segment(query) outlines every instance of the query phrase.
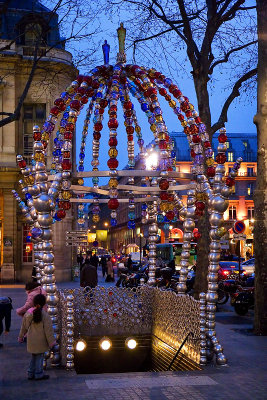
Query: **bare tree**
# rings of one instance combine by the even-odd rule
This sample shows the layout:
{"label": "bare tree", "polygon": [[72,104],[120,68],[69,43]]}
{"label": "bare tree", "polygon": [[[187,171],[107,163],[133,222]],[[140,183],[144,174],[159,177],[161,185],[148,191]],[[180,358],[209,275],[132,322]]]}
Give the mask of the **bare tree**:
{"label": "bare tree", "polygon": [[[53,50],[59,48],[63,48],[67,45],[69,50],[73,50],[74,60],[76,68],[83,64],[85,58],[93,59],[96,47],[93,40],[94,35],[98,27],[96,21],[96,17],[97,9],[91,10],[84,10],[84,2],[65,0],[59,0],[51,11],[36,12],[37,17],[44,17],[47,23],[47,29],[39,30],[34,19],[25,28],[23,32],[19,32],[10,40],[2,42],[0,46],[0,54],[8,56],[13,48],[27,32],[32,32],[34,39],[31,44],[31,49],[27,57],[29,65],[29,71],[24,88],[13,112],[1,112],[2,119],[0,121],[0,127],[4,126],[14,121],[19,120],[23,104],[26,98],[35,76],[41,77],[47,84],[44,89],[49,89],[49,82],[53,82],[56,76],[62,74],[66,73],[66,66],[59,67],[59,63],[57,63],[58,68],[54,68],[53,62],[47,63],[46,60],[53,61]],[[52,18],[56,18],[59,13],[59,18],[57,22],[59,29],[63,32],[64,36],[54,40],[53,44],[48,44],[46,38],[49,33],[49,23]],[[88,47],[82,54],[74,50],[83,39],[88,39]],[[3,4],[0,12],[1,16],[7,12],[10,1],[6,0]],[[0,78],[2,84],[13,71],[7,69]],[[53,2],[46,2],[48,6]],[[91,25],[94,21],[94,26]]]}
{"label": "bare tree", "polygon": [[[106,8],[107,15],[116,15],[122,18],[128,30],[133,51],[133,58],[151,64],[151,60],[159,66],[164,65],[164,73],[167,65],[172,76],[176,76],[175,81],[185,75],[187,67],[191,69],[191,73],[194,83],[200,117],[206,125],[210,137],[227,122],[229,108],[232,103],[240,94],[241,90],[246,91],[249,85],[256,82],[257,66],[256,5],[247,0],[133,0],[108,0]],[[208,216],[199,219],[198,226],[203,235],[198,246],[199,269],[197,269],[196,294],[206,289],[206,281],[208,262],[208,256],[206,244],[209,240],[208,227]],[[216,103],[216,107],[220,110],[219,117],[215,121],[211,109],[211,94],[216,93],[217,82],[220,78],[222,73],[225,81],[225,99],[222,104]],[[159,57],[154,56],[159,53]]]}

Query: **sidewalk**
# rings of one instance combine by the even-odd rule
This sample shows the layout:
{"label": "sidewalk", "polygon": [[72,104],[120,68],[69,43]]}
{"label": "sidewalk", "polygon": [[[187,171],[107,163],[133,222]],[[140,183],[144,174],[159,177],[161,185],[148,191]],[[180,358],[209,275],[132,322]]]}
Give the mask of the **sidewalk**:
{"label": "sidewalk", "polygon": [[[11,332],[6,338],[0,337],[5,346],[0,351],[0,400],[7,400],[56,400],[60,399],[69,400],[161,400],[250,400],[263,400],[267,398],[267,381],[266,376],[267,354],[267,337],[262,337],[246,334],[246,330],[252,328],[252,313],[245,317],[236,316],[231,310],[230,306],[226,305],[217,312],[217,334],[230,363],[228,367],[207,366],[202,371],[182,372],[171,372],[151,373],[147,372],[118,374],[78,375],[73,371],[67,371],[63,369],[54,369],[49,366],[47,371],[50,376],[49,381],[28,381],[26,377],[30,355],[26,351],[26,345],[16,343],[21,320],[13,310]],[[12,296],[14,309],[22,305],[25,299],[25,292],[23,287],[0,287],[0,296]],[[80,287],[77,281],[57,285],[61,288],[69,287]],[[99,278],[99,284],[103,284],[103,279]],[[113,286],[114,282],[104,285]]]}

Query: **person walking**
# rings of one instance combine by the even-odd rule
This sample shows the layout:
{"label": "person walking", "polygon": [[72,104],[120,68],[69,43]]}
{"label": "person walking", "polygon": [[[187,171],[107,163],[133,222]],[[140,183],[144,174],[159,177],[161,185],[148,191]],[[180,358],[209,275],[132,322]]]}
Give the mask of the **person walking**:
{"label": "person walking", "polygon": [[[11,311],[13,307],[12,306],[12,299],[9,297],[0,297],[0,336],[2,335],[3,331],[4,331],[4,336],[5,335],[7,335],[9,333],[11,324]],[[4,319],[5,321],[5,331],[4,329],[3,322]],[[3,346],[2,342],[1,344],[0,342],[0,348],[4,347]]]}
{"label": "person walking", "polygon": [[48,379],[50,375],[45,375],[43,371],[43,367],[44,353],[53,347],[56,343],[51,319],[48,313],[43,309],[46,302],[46,297],[42,294],[37,294],[33,300],[34,306],[27,311],[23,318],[22,324],[18,339],[19,343],[23,342],[25,336],[27,333],[27,351],[32,355],[28,370],[28,380],[41,380]]}
{"label": "person walking", "polygon": [[113,266],[110,255],[108,258],[107,265],[107,273],[106,282],[114,281],[114,273]]}
{"label": "person walking", "polygon": [[[42,294],[42,295],[46,296],[46,291],[41,287],[40,283],[34,282],[27,282],[25,286],[25,290],[27,294],[27,298],[25,304],[21,307],[17,309],[16,310],[17,315],[23,317],[27,310],[33,307],[33,301],[34,297],[38,294]],[[46,311],[46,306],[45,309]]]}
{"label": "person walking", "polygon": [[85,263],[80,273],[80,285],[81,287],[85,287],[89,286],[89,287],[93,288],[97,286],[98,282],[97,270],[95,266],[90,263],[90,259],[86,257],[85,262]]}
{"label": "person walking", "polygon": [[98,256],[97,256],[95,252],[90,258],[90,264],[94,266],[95,266],[96,270],[98,268],[99,260]]}
{"label": "person walking", "polygon": [[105,274],[106,276],[107,268],[107,260],[105,256],[102,256],[100,262],[102,269],[102,273],[104,279]]}

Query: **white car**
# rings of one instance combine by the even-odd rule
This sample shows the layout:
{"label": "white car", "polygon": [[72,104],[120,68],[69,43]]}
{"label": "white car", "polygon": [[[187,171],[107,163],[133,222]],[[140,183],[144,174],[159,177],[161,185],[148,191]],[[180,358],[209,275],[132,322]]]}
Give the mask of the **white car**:
{"label": "white car", "polygon": [[246,273],[246,274],[250,275],[255,272],[255,258],[252,258],[248,260],[243,262],[241,265],[242,271],[243,269]]}

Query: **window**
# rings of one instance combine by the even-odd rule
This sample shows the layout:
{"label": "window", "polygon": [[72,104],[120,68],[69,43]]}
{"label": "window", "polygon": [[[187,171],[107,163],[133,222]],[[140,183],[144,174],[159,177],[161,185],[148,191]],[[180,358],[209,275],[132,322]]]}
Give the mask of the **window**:
{"label": "window", "polygon": [[180,172],[180,165],[176,165],[176,172]]}
{"label": "window", "polygon": [[253,194],[254,186],[252,183],[249,183],[247,189],[247,193],[249,196]]}
{"label": "window", "polygon": [[247,176],[254,176],[254,168],[252,167],[247,167]]}
{"label": "window", "polygon": [[31,157],[33,150],[33,125],[41,125],[45,119],[46,113],[46,104],[24,104],[23,109],[23,154],[26,158],[26,159]]}
{"label": "window", "polygon": [[246,140],[242,142],[244,143],[243,144],[246,149],[248,146],[248,142]]}
{"label": "window", "polygon": [[43,43],[42,32],[42,28],[40,24],[35,23],[31,23],[25,26],[25,45],[27,46],[31,46],[37,44],[35,43],[41,40],[41,43]]}
{"label": "window", "polygon": [[252,160],[252,151],[251,150],[247,150],[246,155],[246,161],[251,162]]}
{"label": "window", "polygon": [[254,207],[251,206],[247,208],[248,219],[254,219]]}
{"label": "window", "polygon": [[23,253],[23,263],[32,263],[33,261],[33,253],[32,248],[33,250],[33,245],[31,241],[29,239],[30,234],[30,230],[29,225],[24,224],[23,227],[23,249],[22,247]]}
{"label": "window", "polygon": [[229,149],[230,144],[229,141],[226,141],[225,144],[227,149]]}
{"label": "window", "polygon": [[228,152],[228,162],[233,162],[233,152]]}
{"label": "window", "polygon": [[234,206],[230,206],[229,209],[229,219],[234,220],[236,220],[236,207]]}

